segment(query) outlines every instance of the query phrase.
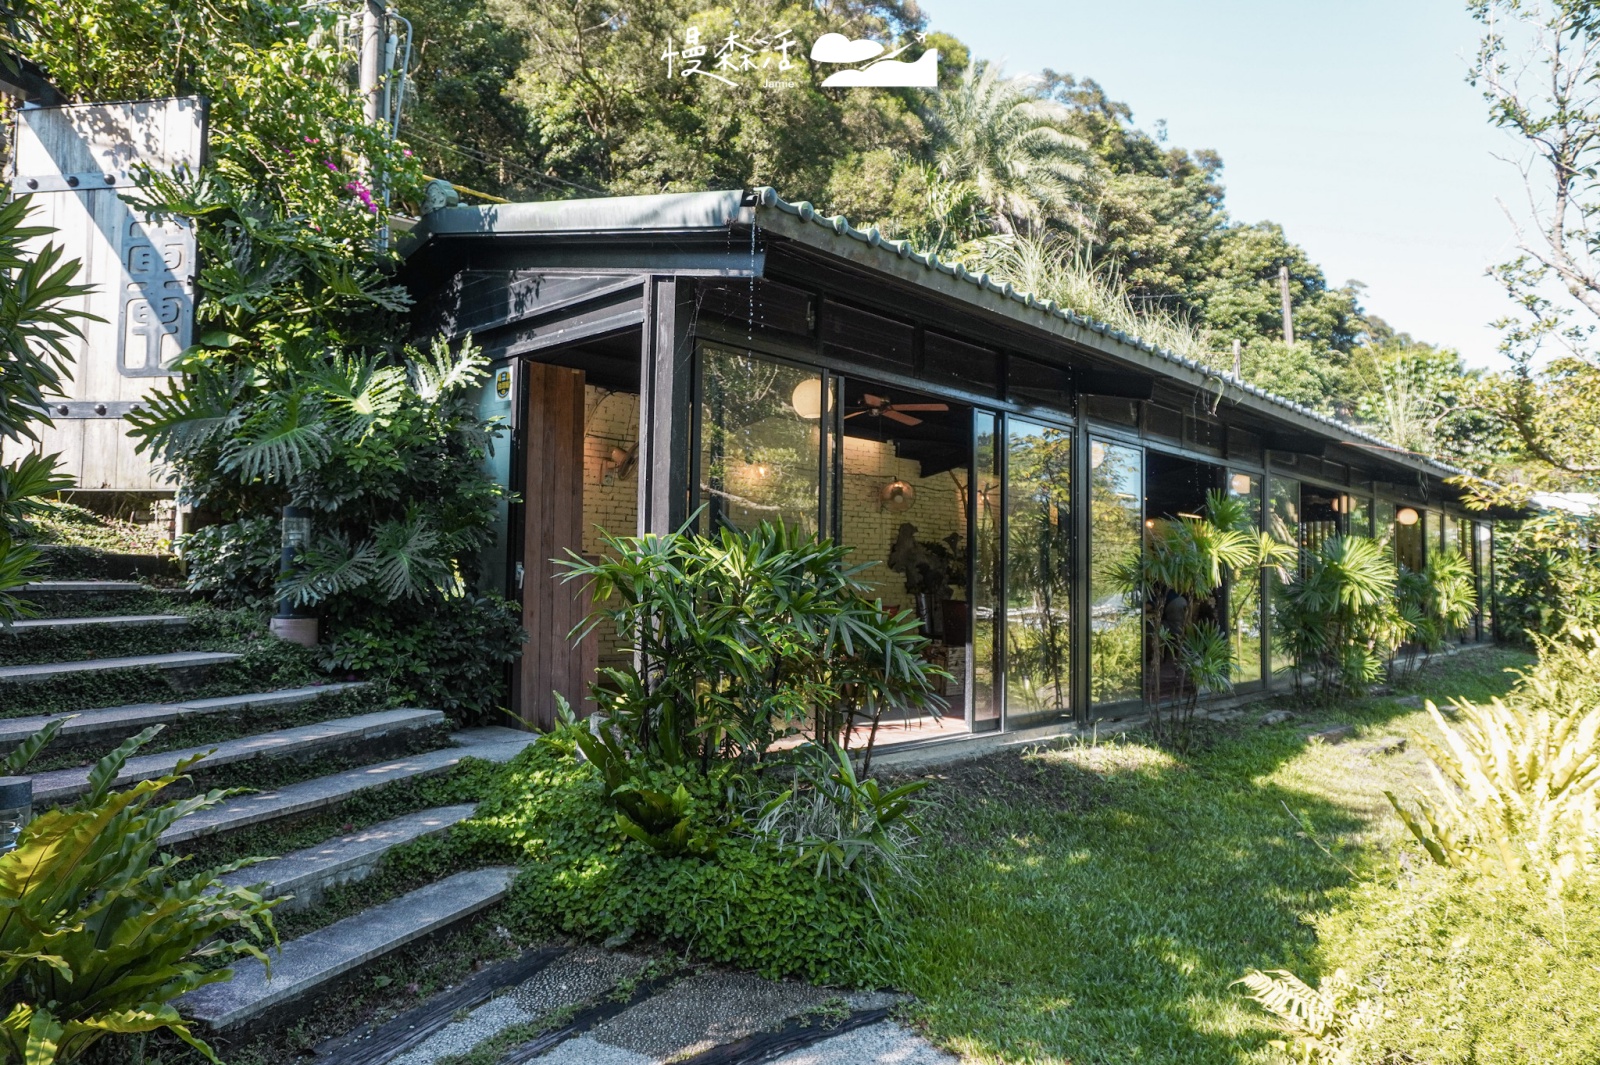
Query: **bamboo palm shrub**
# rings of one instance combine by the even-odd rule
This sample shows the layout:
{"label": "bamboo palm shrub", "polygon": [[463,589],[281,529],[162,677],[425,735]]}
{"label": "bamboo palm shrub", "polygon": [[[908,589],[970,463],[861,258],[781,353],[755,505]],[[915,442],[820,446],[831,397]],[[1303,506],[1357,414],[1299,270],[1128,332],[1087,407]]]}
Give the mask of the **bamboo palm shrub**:
{"label": "bamboo palm shrub", "polygon": [[[183,860],[158,853],[161,834],[180,818],[218,803],[228,794],[220,791],[162,802],[162,796],[202,755],[183,760],[174,773],[115,792],[111,787],[126,761],[161,729],[156,725],[122,744],[92,768],[89,792],[69,806],[43,812],[23,829],[16,848],[0,856],[0,1062],[4,1065],[71,1065],[104,1038],[167,1029],[215,1063],[213,1051],[192,1033],[172,1003],[181,993],[231,977],[231,970],[217,963],[245,955],[267,960],[260,944],[277,941],[269,903],[252,890],[224,887],[217,878],[249,864],[249,860],[210,870],[187,870]],[[58,720],[19,747],[0,766],[0,772],[19,773],[61,728]]]}
{"label": "bamboo palm shrub", "polygon": [[1309,677],[1322,695],[1359,691],[1379,679],[1395,648],[1404,640],[1409,628],[1395,600],[1398,573],[1385,545],[1364,536],[1332,536],[1307,558],[1300,578],[1280,587],[1275,637],[1294,661],[1297,689]]}
{"label": "bamboo palm shrub", "polygon": [[1475,580],[1470,564],[1458,551],[1432,552],[1421,571],[1401,571],[1397,584],[1397,606],[1406,629],[1405,664],[1407,669],[1414,668],[1418,652],[1434,653],[1440,650],[1470,622],[1477,609]]}
{"label": "bamboo palm shrub", "polygon": [[[1156,522],[1149,530],[1143,550],[1113,569],[1113,580],[1143,599],[1152,627],[1146,699],[1150,709],[1151,727],[1158,737],[1185,738],[1201,694],[1222,692],[1230,688],[1234,658],[1228,634],[1216,619],[1201,620],[1202,605],[1216,597],[1229,575],[1258,567],[1261,542],[1241,528],[1231,509],[1233,502],[1214,492],[1207,503],[1232,526],[1228,528],[1206,517],[1190,516]],[[1163,683],[1164,663],[1170,659],[1176,663],[1180,678],[1170,719],[1165,716]],[[1182,616],[1169,619],[1168,610],[1176,605]]]}
{"label": "bamboo palm shrub", "polygon": [[[24,195],[0,207],[0,371],[0,439],[23,448],[38,442],[35,426],[51,424],[46,412],[48,398],[61,395],[70,356],[68,343],[82,335],[79,323],[87,316],[64,305],[88,290],[74,281],[81,263],[65,259],[61,247],[51,244],[34,253],[24,253],[23,243],[49,234],[48,228],[25,225],[32,199]],[[11,591],[29,580],[39,552],[26,542],[27,519],[36,513],[45,495],[70,486],[71,482],[57,472],[57,457],[30,450],[10,463],[0,464],[0,625],[31,612]]]}
{"label": "bamboo palm shrub", "polygon": [[942,672],[922,656],[928,642],[910,609],[891,615],[856,578],[844,548],[781,523],[762,523],[747,532],[725,527],[705,537],[684,531],[667,536],[605,537],[606,552],[595,562],[575,556],[564,563],[566,580],[586,582],[596,607],[578,637],[602,623],[614,625],[636,664],[603,670],[592,691],[611,721],[647,759],[709,768],[720,760],[759,765],[779,738],[804,731],[815,744],[849,749],[856,726],[867,725],[866,758],[885,713],[942,707],[933,685]]}

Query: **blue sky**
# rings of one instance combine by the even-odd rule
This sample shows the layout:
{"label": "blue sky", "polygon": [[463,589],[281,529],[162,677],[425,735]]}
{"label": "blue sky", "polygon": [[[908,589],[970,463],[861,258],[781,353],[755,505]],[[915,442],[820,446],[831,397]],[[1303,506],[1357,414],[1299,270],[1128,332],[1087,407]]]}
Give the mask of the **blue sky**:
{"label": "blue sky", "polygon": [[1323,267],[1331,283],[1364,282],[1366,308],[1421,339],[1455,348],[1474,366],[1502,366],[1491,321],[1510,306],[1483,270],[1511,254],[1511,229],[1495,198],[1521,203],[1521,182],[1510,165],[1493,157],[1515,153],[1517,147],[1487,123],[1481,95],[1464,80],[1479,30],[1459,0],[1116,0],[919,0],[932,29],[954,33],[983,58],[1002,59],[1014,74],[1048,67],[1099,80],[1111,97],[1131,105],[1136,123],[1148,130],[1165,118],[1171,144],[1221,152],[1230,214],[1241,221],[1274,220]]}

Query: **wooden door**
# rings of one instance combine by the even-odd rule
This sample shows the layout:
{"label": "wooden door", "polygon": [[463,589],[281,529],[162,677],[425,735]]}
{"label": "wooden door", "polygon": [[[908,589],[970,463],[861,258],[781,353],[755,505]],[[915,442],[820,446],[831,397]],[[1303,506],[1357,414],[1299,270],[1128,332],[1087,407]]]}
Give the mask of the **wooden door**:
{"label": "wooden door", "polygon": [[520,663],[517,703],[520,718],[531,727],[548,728],[556,721],[555,691],[561,693],[580,714],[584,711],[597,662],[597,641],[591,636],[575,646],[569,635],[587,613],[589,603],[580,582],[561,582],[562,569],[553,560],[569,558],[568,551],[581,553],[583,528],[585,381],[583,371],[527,362],[526,381],[523,583],[523,625],[530,635]]}

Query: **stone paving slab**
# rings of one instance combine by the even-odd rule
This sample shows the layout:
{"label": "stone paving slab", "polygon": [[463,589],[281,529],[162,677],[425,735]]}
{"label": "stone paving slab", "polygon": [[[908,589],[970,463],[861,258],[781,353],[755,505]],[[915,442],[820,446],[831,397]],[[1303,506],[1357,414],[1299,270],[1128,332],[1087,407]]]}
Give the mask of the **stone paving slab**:
{"label": "stone paving slab", "polygon": [[[116,780],[121,785],[170,774],[182,759],[208,752],[205,765],[214,766],[264,757],[291,757],[398,732],[435,727],[445,721],[442,711],[401,709],[384,711],[264,733],[216,744],[130,758]],[[77,767],[37,774],[33,778],[36,804],[66,801],[88,790],[91,767]]]}
{"label": "stone paving slab", "polygon": [[617,1047],[602,1043],[589,1036],[583,1036],[567,1041],[536,1059],[542,1065],[656,1065],[656,1059]]}
{"label": "stone paving slab", "polygon": [[148,703],[0,720],[0,748],[21,742],[54,719],[69,718],[58,734],[58,739],[80,739],[103,734],[132,735],[151,725],[171,723],[186,717],[239,710],[272,708],[300,704],[331,693],[365,687],[364,682],[333,684],[168,703]]}
{"label": "stone paving slab", "polygon": [[776,1059],[773,1065],[959,1065],[959,1059],[932,1046],[914,1032],[892,1021],[887,1021],[837,1036]]}
{"label": "stone paving slab", "polygon": [[188,625],[190,619],[185,615],[160,614],[156,615],[138,615],[68,618],[45,618],[23,619],[14,621],[0,631],[15,631],[19,632],[97,627],[135,628],[140,627],[180,627]]}
{"label": "stone paving slab", "polygon": [[323,843],[286,854],[280,858],[242,869],[221,878],[223,884],[232,887],[254,887],[266,898],[292,896],[281,910],[300,910],[315,904],[327,889],[366,878],[390,850],[411,842],[442,834],[475,812],[475,802],[414,812]]}
{"label": "stone paving slab", "polygon": [[[180,820],[162,835],[162,843],[170,846],[332,806],[372,788],[381,787],[404,780],[419,779],[447,772],[468,756],[504,764],[538,738],[532,733],[518,733],[519,739],[437,750],[409,757],[382,762],[262,792],[239,796]],[[479,730],[465,730],[452,736],[459,743]]]}
{"label": "stone paving slab", "polygon": [[0,683],[40,683],[77,674],[129,669],[150,669],[177,670],[203,668],[239,659],[240,654],[225,652],[177,652],[164,654],[95,659],[82,661],[0,666]]}
{"label": "stone paving slab", "polygon": [[472,1011],[465,1019],[451,1023],[408,1052],[393,1059],[390,1065],[430,1065],[441,1057],[468,1052],[477,1044],[512,1026],[530,1023],[559,1009],[583,1003],[609,992],[621,979],[638,975],[649,961],[643,956],[603,950],[595,947],[581,947],[551,964],[518,987]]}
{"label": "stone paving slab", "polygon": [[249,958],[235,964],[233,980],[203,987],[179,997],[174,1003],[184,1015],[196,1018],[214,1029],[233,1027],[325,988],[340,976],[427,935],[454,924],[503,899],[516,870],[509,867],[492,867],[459,873],[284,944],[272,957],[271,976],[260,962]]}
{"label": "stone paving slab", "polygon": [[803,983],[768,981],[747,973],[707,972],[680,982],[588,1032],[598,1042],[629,1051],[656,1062],[694,1054],[777,1025],[797,1013],[823,1005],[833,993]]}

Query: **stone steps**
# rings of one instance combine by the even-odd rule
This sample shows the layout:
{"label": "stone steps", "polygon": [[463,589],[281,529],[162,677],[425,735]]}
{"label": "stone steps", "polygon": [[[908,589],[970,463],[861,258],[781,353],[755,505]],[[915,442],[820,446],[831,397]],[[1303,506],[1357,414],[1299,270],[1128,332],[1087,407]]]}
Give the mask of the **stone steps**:
{"label": "stone steps", "polygon": [[146,591],[148,586],[136,581],[124,580],[44,580],[24,584],[17,590],[17,594],[24,598],[31,594],[47,594],[54,595],[74,593],[99,594]]}
{"label": "stone steps", "polygon": [[451,927],[503,899],[516,871],[508,867],[492,867],[459,873],[284,944],[272,956],[271,975],[260,962],[248,958],[236,964],[232,981],[204,986],[179,997],[174,1004],[181,1012],[214,1030],[237,1028],[327,992],[339,978],[430,934]]}
{"label": "stone steps", "polygon": [[155,669],[175,673],[190,671],[203,672],[211,667],[240,659],[240,654],[229,652],[175,652],[162,654],[94,659],[82,661],[0,666],[0,684],[32,684],[68,679],[81,676],[120,670]]}
{"label": "stone steps", "polygon": [[451,737],[459,746],[382,762],[281,787],[234,797],[179,821],[162,836],[162,843],[175,848],[202,838],[230,833],[247,827],[330,808],[370,790],[405,781],[423,779],[447,772],[469,756],[499,763],[507,762],[536,739],[535,735],[495,726],[456,733]]}
{"label": "stone steps", "polygon": [[77,743],[126,738],[154,724],[170,724],[192,717],[235,712],[280,709],[304,704],[333,693],[361,689],[364,683],[337,683],[326,685],[163,703],[140,704],[10,719],[0,719],[0,751],[13,747],[53,720],[67,718],[55,741]]}
{"label": "stone steps", "polygon": [[[440,711],[403,709],[384,711],[250,736],[213,745],[131,757],[116,780],[119,787],[168,774],[185,758],[210,752],[202,765],[208,768],[255,759],[299,757],[396,734],[437,727],[446,720]],[[79,767],[36,774],[33,778],[35,806],[67,801],[89,790],[89,767]]]}
{"label": "stone steps", "polygon": [[0,632],[10,632],[21,633],[43,631],[57,631],[96,627],[135,628],[160,627],[186,627],[190,619],[185,615],[159,614],[142,615],[104,616],[73,618],[37,618],[14,621]]}
{"label": "stone steps", "polygon": [[285,855],[278,859],[236,871],[221,879],[229,887],[255,887],[265,898],[290,897],[281,910],[301,910],[316,904],[327,889],[365,879],[395,847],[448,832],[452,826],[470,817],[476,808],[475,802],[419,811]]}

